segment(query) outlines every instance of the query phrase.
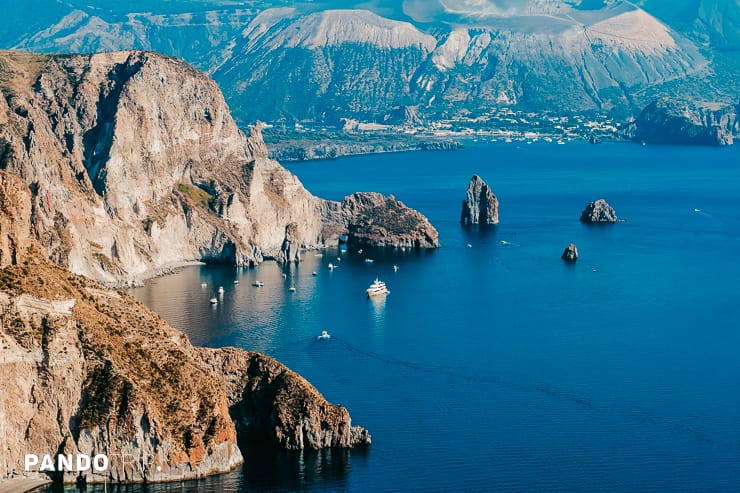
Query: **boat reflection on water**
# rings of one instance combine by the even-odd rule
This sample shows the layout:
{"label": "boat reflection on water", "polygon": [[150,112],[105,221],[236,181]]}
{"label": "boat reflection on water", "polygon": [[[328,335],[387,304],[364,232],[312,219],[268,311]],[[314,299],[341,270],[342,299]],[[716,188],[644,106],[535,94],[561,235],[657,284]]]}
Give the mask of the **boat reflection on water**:
{"label": "boat reflection on water", "polygon": [[385,318],[386,310],[386,306],[387,296],[373,296],[368,298],[368,303],[372,310],[372,314],[376,329],[384,329]]}

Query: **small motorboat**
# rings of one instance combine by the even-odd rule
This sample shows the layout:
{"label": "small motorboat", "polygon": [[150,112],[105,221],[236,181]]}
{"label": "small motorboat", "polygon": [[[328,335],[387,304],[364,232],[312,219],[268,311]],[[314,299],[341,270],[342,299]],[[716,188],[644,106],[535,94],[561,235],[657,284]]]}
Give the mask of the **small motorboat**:
{"label": "small motorboat", "polygon": [[221,294],[225,293],[224,292],[224,290],[223,286],[220,286],[218,289],[218,293]]}
{"label": "small motorboat", "polygon": [[286,279],[287,278],[287,274],[285,273],[283,273],[282,276],[283,279]]}
{"label": "small motorboat", "polygon": [[373,263],[374,261],[373,259],[367,258],[365,260],[366,263]]}
{"label": "small motorboat", "polygon": [[218,302],[217,298],[214,297],[209,300],[212,305],[214,305],[218,304]]}
{"label": "small motorboat", "polygon": [[207,283],[202,283],[200,284],[201,288],[205,288],[207,287]]}
{"label": "small motorboat", "polygon": [[329,331],[324,330],[320,333],[322,334],[316,338],[319,340],[323,340],[330,339],[331,337],[328,332]]}
{"label": "small motorboat", "polygon": [[363,253],[363,249],[359,249],[357,252],[358,254],[362,254]]}
{"label": "small motorboat", "polygon": [[333,270],[335,269],[335,265],[331,263],[329,263],[328,266],[329,270]]}
{"label": "small motorboat", "polygon": [[395,265],[393,266],[394,272],[397,272],[399,268],[398,265]]}
{"label": "small motorboat", "polygon": [[258,287],[264,287],[264,282],[258,280],[253,283],[253,286]]}
{"label": "small motorboat", "polygon": [[317,276],[317,272],[315,271],[313,272],[312,273],[313,276]]}
{"label": "small motorboat", "polygon": [[236,284],[234,285],[239,284],[239,280],[234,280],[234,282],[232,283]]}
{"label": "small motorboat", "polygon": [[288,288],[289,292],[296,292],[296,288],[292,286]]}

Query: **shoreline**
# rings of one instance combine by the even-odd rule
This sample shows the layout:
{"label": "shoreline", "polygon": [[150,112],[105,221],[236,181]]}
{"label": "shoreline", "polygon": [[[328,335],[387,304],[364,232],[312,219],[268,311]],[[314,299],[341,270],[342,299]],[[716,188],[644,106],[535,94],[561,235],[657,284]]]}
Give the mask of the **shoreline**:
{"label": "shoreline", "polygon": [[30,479],[22,478],[24,479],[5,479],[0,481],[0,493],[24,493],[40,491],[42,487],[45,487],[52,484],[52,480]]}

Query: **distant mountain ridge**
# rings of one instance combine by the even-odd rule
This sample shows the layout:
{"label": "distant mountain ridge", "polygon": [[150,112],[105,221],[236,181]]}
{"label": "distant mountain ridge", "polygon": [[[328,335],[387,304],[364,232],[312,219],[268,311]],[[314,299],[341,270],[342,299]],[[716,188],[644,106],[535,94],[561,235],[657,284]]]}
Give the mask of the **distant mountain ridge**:
{"label": "distant mountain ridge", "polygon": [[[630,2],[619,0],[603,1],[529,0],[521,3],[508,0],[482,0],[474,4],[460,0],[379,2],[246,2],[237,8],[214,2],[199,2],[192,12],[165,13],[161,4],[156,12],[110,15],[79,6],[51,27],[22,35],[14,47],[36,51],[94,51],[120,49],[151,49],[183,58],[212,75],[222,88],[238,122],[245,125],[258,119],[312,122],[339,125],[343,117],[386,124],[484,114],[495,108],[510,107],[527,111],[565,113],[595,111],[634,116],[666,87],[690,87],[692,96],[707,93],[696,86],[708,77],[717,81],[715,93],[728,101],[739,97],[735,86],[712,65],[713,61],[697,36],[689,39]],[[721,11],[723,0],[703,0],[697,8],[696,22],[705,25]],[[645,8],[665,12],[654,0],[645,0]],[[695,28],[685,30],[693,37]]]}

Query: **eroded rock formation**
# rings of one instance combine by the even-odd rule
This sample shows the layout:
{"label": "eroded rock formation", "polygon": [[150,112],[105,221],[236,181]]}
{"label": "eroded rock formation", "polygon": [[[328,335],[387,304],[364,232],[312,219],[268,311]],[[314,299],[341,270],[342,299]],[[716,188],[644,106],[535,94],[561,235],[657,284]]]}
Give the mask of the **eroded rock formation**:
{"label": "eroded rock formation", "polygon": [[470,180],[467,191],[467,196],[462,205],[461,224],[474,225],[478,224],[491,225],[499,224],[499,204],[498,200],[490,188],[478,175],[474,175]]}
{"label": "eroded rock formation", "polygon": [[[132,51],[88,55],[44,56],[18,52],[0,52],[0,169],[20,178],[30,192],[33,213],[29,230],[50,260],[72,271],[112,284],[147,277],[170,265],[191,261],[220,261],[242,265],[258,263],[268,258],[297,262],[301,249],[319,247],[348,231],[350,216],[332,213],[341,205],[313,197],[293,174],[268,158],[259,123],[245,136],[233,121],[219,89],[211,79],[178,60],[148,52]],[[398,236],[398,243],[409,240]]]}
{"label": "eroded rock formation", "polygon": [[[234,349],[194,348],[187,338],[127,294],[104,289],[96,283],[53,265],[31,253],[23,262],[0,269],[0,369],[0,428],[3,432],[3,446],[0,450],[0,478],[46,476],[42,473],[24,473],[24,454],[106,454],[111,462],[108,476],[90,476],[87,481],[159,481],[180,480],[228,471],[243,462],[236,437],[264,441],[289,449],[359,446],[371,443],[366,430],[352,425],[347,409],[330,404],[304,379],[265,355]],[[65,481],[74,481],[74,475],[66,475]]]}
{"label": "eroded rock formation", "polygon": [[439,248],[438,232],[424,216],[391,196],[386,197],[378,193],[356,193],[345,198],[341,204],[340,213],[347,225],[348,231],[348,243],[352,245],[364,246],[422,248]]}
{"label": "eroded rock formation", "polygon": [[618,218],[615,210],[603,199],[599,199],[599,200],[589,203],[581,214],[580,221],[587,223],[614,223],[618,221]]}
{"label": "eroded rock formation", "polygon": [[575,262],[579,257],[579,253],[576,245],[571,243],[564,251],[561,257],[564,260],[570,262]]}

